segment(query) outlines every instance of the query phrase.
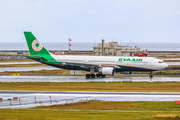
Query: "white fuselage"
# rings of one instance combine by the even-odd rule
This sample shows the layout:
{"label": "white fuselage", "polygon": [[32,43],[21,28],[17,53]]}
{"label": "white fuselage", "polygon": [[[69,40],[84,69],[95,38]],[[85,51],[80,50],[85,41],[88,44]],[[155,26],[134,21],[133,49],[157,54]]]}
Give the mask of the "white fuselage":
{"label": "white fuselage", "polygon": [[52,55],[52,57],[56,60],[60,62],[71,64],[83,65],[94,66],[111,66],[115,68],[122,67],[122,66],[127,67],[139,68],[156,71],[157,70],[162,70],[168,67],[168,65],[162,61],[162,60],[150,57],[133,57],[109,56],[83,56],[65,55]]}

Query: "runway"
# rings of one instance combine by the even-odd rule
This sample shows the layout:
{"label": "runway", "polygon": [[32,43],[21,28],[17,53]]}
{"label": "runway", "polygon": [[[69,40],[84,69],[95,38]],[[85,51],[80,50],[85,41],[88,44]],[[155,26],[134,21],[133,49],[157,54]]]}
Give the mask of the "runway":
{"label": "runway", "polygon": [[0,65],[6,65],[19,64],[42,64],[39,62],[0,62]]}
{"label": "runway", "polygon": [[180,65],[180,62],[165,62],[169,65]]}
{"label": "runway", "polygon": [[[30,108],[38,106],[46,106],[60,104],[64,104],[75,103],[83,101],[95,100],[106,101],[171,101],[180,100],[180,93],[160,93],[152,92],[154,93],[142,92],[54,92],[44,91],[46,92],[38,91],[0,91],[0,95],[2,99],[0,102],[0,108]],[[17,98],[13,100],[13,97]]]}
{"label": "runway", "polygon": [[90,79],[86,79],[85,76],[0,76],[0,82],[180,82],[180,78],[178,77],[153,77],[152,79],[148,77],[112,77],[100,78]]}
{"label": "runway", "polygon": [[11,71],[33,71],[36,70],[34,71],[39,70],[55,70],[60,68],[56,68],[51,66],[42,66],[40,67],[8,67],[0,68],[0,72]]}

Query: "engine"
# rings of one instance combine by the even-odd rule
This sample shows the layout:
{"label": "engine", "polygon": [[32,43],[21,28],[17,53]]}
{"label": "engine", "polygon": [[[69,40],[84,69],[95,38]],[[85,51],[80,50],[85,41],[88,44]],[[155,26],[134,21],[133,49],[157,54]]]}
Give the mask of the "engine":
{"label": "engine", "polygon": [[101,71],[102,74],[105,75],[114,75],[114,68],[110,67],[103,67]]}
{"label": "engine", "polygon": [[129,71],[124,71],[119,73],[123,74],[131,74],[133,72]]}

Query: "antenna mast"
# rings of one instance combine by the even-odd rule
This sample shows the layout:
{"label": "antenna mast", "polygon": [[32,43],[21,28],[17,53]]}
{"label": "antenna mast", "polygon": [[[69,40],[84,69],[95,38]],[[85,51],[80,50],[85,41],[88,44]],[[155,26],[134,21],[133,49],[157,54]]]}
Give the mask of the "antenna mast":
{"label": "antenna mast", "polygon": [[71,47],[70,41],[72,41],[69,37],[69,54],[71,54],[71,52],[70,45]]}

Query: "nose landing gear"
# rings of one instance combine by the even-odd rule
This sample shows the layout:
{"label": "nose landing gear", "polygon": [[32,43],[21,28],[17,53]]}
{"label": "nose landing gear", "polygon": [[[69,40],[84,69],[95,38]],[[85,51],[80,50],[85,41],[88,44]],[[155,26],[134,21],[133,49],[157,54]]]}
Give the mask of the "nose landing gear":
{"label": "nose landing gear", "polygon": [[151,70],[149,77],[152,78],[153,78],[153,72]]}

